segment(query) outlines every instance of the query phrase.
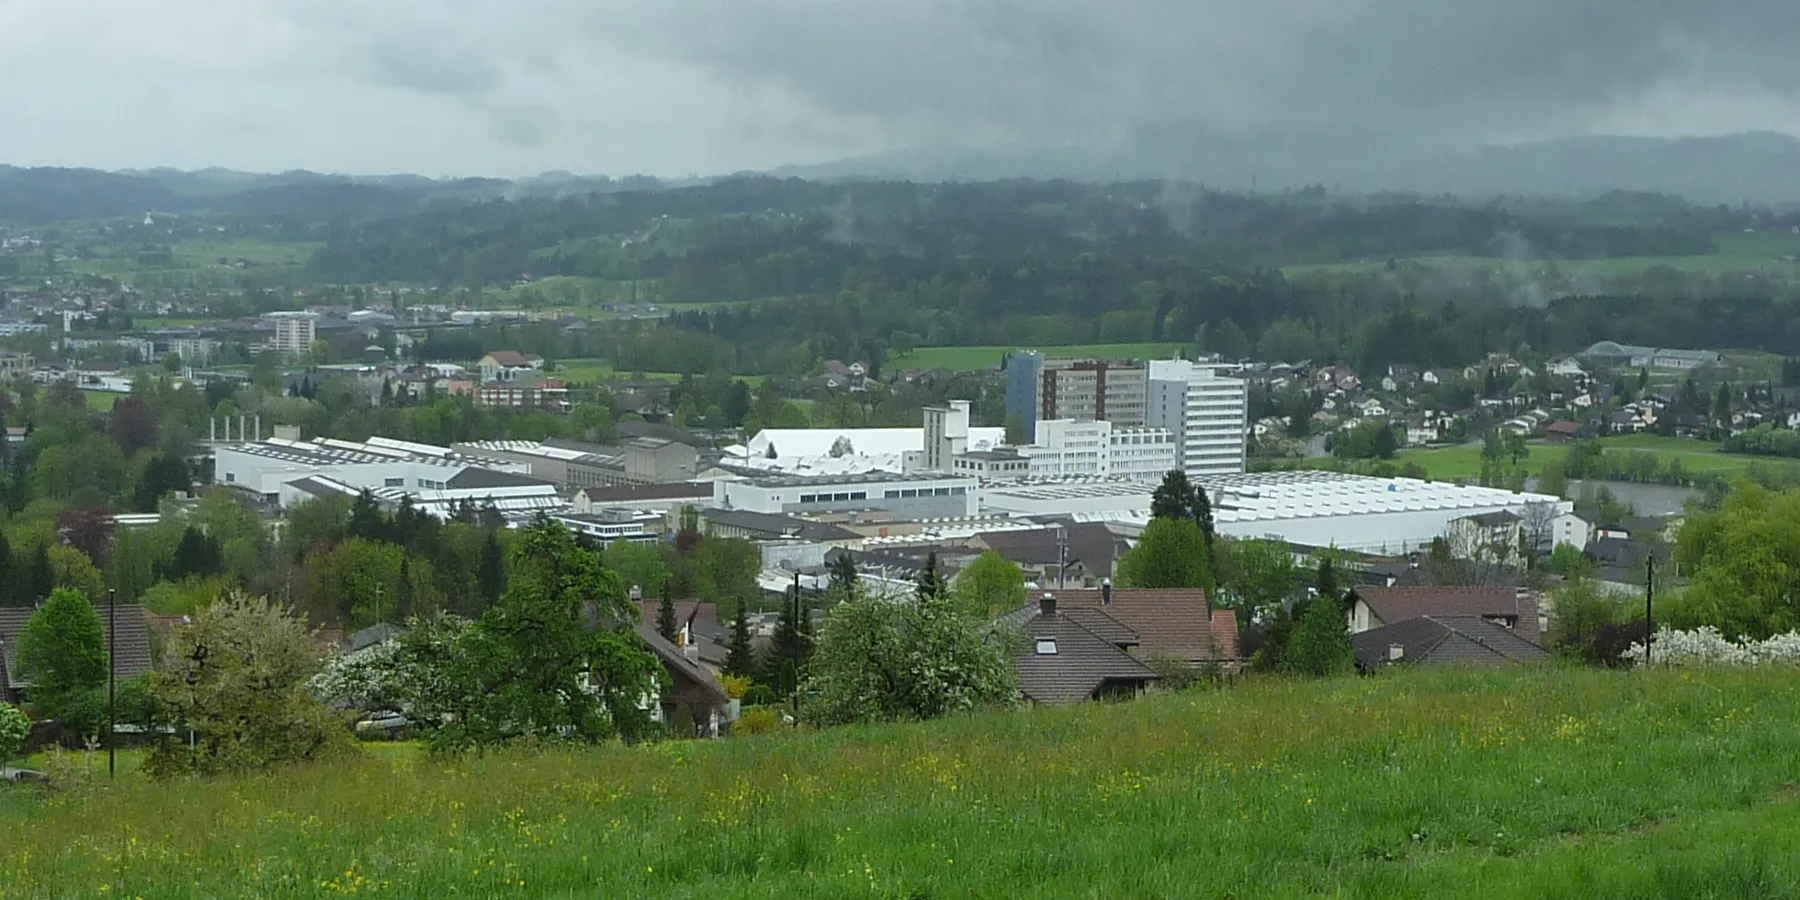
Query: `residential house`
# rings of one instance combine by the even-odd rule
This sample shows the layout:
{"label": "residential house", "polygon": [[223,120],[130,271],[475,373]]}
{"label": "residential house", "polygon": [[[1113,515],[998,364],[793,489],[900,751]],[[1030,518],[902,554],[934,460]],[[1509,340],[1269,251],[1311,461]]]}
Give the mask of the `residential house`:
{"label": "residential house", "polygon": [[10,379],[16,377],[29,376],[36,367],[35,359],[31,354],[13,351],[0,351],[0,379]]}
{"label": "residential house", "polygon": [[1070,584],[1077,587],[1096,588],[1112,576],[1115,563],[1129,548],[1128,540],[1112,531],[1103,523],[1075,523],[1064,526],[1036,529],[991,531],[977,534],[963,545],[976,553],[991,550],[1021,567],[1027,580],[1049,588]]}
{"label": "residential house", "polygon": [[1587,520],[1573,513],[1560,513],[1551,521],[1550,536],[1551,548],[1568,545],[1581,549],[1587,547],[1592,539],[1592,527]]}
{"label": "residential house", "polygon": [[1450,522],[1448,541],[1453,554],[1458,557],[1484,563],[1512,564],[1518,559],[1524,534],[1523,518],[1508,509],[1455,519]]}
{"label": "residential house", "polygon": [[475,404],[482,407],[501,408],[517,411],[539,411],[567,413],[571,407],[567,385],[560,379],[547,379],[528,384],[504,379],[496,382],[484,383],[475,390]]}
{"label": "residential house", "polygon": [[1532,642],[1537,641],[1544,625],[1535,592],[1506,587],[1431,586],[1387,587],[1369,585],[1353,587],[1349,594],[1350,608],[1347,614],[1349,628],[1353,635],[1423,617],[1440,618],[1477,618],[1495,623]]}
{"label": "residential house", "polygon": [[1129,652],[1139,646],[1138,634],[1103,611],[1085,608],[1060,608],[1055,594],[1043,594],[1032,604],[1000,620],[1004,624],[1018,628],[1024,639],[1015,661],[1020,695],[1025,701],[1041,704],[1061,704],[1093,699],[1128,698],[1138,695],[1159,677],[1147,664]]}
{"label": "residential house", "polygon": [[1360,415],[1366,418],[1376,419],[1388,416],[1388,409],[1379,401],[1372,398],[1363,401],[1356,405]]}
{"label": "residential house", "polygon": [[1316,370],[1313,375],[1315,388],[1325,392],[1338,391],[1350,392],[1361,389],[1361,381],[1354,371],[1346,367],[1328,366]]}
{"label": "residential house", "polygon": [[[103,634],[110,642],[114,636],[111,622],[116,620],[118,627],[114,652],[114,671],[121,680],[149,674],[153,667],[148,611],[135,604],[127,604],[110,611],[103,604],[98,611]],[[29,693],[30,682],[17,673],[17,638],[36,610],[28,607],[0,608],[0,701],[17,704]]]}
{"label": "residential house", "polygon": [[1545,662],[1551,658],[1548,651],[1508,627],[1478,616],[1421,616],[1357,633],[1352,638],[1357,668],[1365,673],[1399,665],[1446,665],[1503,666]]}
{"label": "residential house", "polygon": [[1580,427],[1575,421],[1561,420],[1552,423],[1545,427],[1545,435],[1548,441],[1553,444],[1565,444],[1576,440],[1579,435]]}
{"label": "residential house", "polygon": [[1051,594],[1066,610],[1085,609],[1102,611],[1140,636],[1134,652],[1143,658],[1164,657],[1194,665],[1217,664],[1230,673],[1239,665],[1238,626],[1234,609],[1210,609],[1203,590],[1191,589],[1116,588],[1106,583],[1096,589],[1034,589],[1029,596],[1034,603]]}
{"label": "residential house", "polygon": [[1551,359],[1546,367],[1546,371],[1552,375],[1568,378],[1577,378],[1584,377],[1588,374],[1576,358],[1567,356]]}
{"label": "residential house", "polygon": [[1595,580],[1601,589],[1618,596],[1636,596],[1642,594],[1648,578],[1650,561],[1654,559],[1657,571],[1657,583],[1664,586],[1679,583],[1678,574],[1671,561],[1673,552],[1667,542],[1614,537],[1601,537],[1588,543],[1583,554],[1593,564]]}
{"label": "residential house", "polygon": [[735,705],[714,674],[701,664],[698,646],[678,647],[658,634],[653,623],[640,623],[635,630],[647,648],[662,665],[655,702],[655,718],[668,727],[672,736],[682,738],[716,738],[735,716]]}
{"label": "residential house", "polygon": [[516,351],[503,350],[489,352],[478,362],[478,369],[484,382],[509,382],[534,377],[542,371],[543,358],[533,355],[522,354]]}

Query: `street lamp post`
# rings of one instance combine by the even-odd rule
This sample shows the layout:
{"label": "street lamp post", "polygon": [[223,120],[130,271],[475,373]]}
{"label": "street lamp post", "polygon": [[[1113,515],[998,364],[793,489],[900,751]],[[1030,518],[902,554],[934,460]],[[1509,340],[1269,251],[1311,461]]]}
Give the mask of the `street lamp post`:
{"label": "street lamp post", "polygon": [[109,780],[116,778],[116,649],[117,627],[116,615],[117,607],[116,590],[109,590],[108,643],[108,730],[107,739]]}

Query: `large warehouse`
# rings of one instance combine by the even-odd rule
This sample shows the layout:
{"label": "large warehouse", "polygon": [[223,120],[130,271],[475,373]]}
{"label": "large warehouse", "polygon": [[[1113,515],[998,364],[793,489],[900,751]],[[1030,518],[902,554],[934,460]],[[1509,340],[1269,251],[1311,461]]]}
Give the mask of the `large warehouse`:
{"label": "large warehouse", "polygon": [[1378,554],[1399,554],[1429,547],[1433,539],[1448,535],[1452,520],[1503,510],[1519,513],[1540,505],[1559,513],[1571,511],[1573,503],[1553,496],[1402,478],[1376,478],[1329,472],[1295,471],[1200,478],[1210,498],[1217,532],[1234,537],[1279,539],[1295,545],[1327,546]]}
{"label": "large warehouse", "polygon": [[[1520,513],[1540,503],[1560,513],[1570,511],[1572,503],[1550,496],[1400,478],[1376,478],[1329,472],[1301,471],[1216,476],[1197,479],[1210,497],[1217,533],[1233,537],[1275,539],[1298,545],[1327,546],[1378,554],[1399,554],[1428,547],[1435,538],[1448,536],[1452,520],[1503,510]],[[1148,519],[1152,486],[1111,479],[1090,479],[993,485],[981,491],[981,513],[1027,517],[1066,516],[1076,520],[1144,524]]]}

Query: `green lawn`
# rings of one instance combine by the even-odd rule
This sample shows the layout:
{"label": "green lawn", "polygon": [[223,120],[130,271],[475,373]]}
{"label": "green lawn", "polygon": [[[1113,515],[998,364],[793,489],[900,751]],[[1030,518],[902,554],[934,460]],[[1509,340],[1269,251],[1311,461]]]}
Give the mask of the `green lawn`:
{"label": "green lawn", "polygon": [[[1717,443],[1644,434],[1605,437],[1599,441],[1610,455],[1646,450],[1657,455],[1659,470],[1666,470],[1672,459],[1679,458],[1684,469],[1691,475],[1717,474],[1728,479],[1746,475],[1752,466],[1800,468],[1800,462],[1767,457],[1725,454]],[[1482,445],[1463,444],[1449,447],[1408,449],[1398,452],[1394,465],[1417,464],[1434,480],[1475,482],[1482,473]],[[1533,440],[1528,446],[1530,453],[1518,463],[1528,474],[1535,475],[1549,462],[1563,459],[1568,448]],[[1333,469],[1338,462],[1331,457],[1285,462],[1282,467],[1309,469]]]}
{"label": "green lawn", "polygon": [[129,395],[115,392],[105,391],[82,390],[87,406],[90,410],[100,412],[110,412],[115,404],[121,399]]}
{"label": "green lawn", "polygon": [[24,898],[318,897],[358,892],[406,897],[1013,898],[1442,898],[1800,897],[1800,823],[1793,761],[1800,756],[1800,698],[1791,671],[1659,673],[1546,670],[1419,673],[1304,683],[1268,679],[1220,692],[1152,696],[1135,702],[962,717],[924,725],[841,729],[822,733],[577,751],[509,752],[451,762],[394,752],[236,781],[153,783],[136,778],[82,792],[0,791],[0,896]]}
{"label": "green lawn", "polygon": [[303,265],[322,246],[323,242],[280,242],[252,238],[184,240],[173,245],[177,266],[199,266],[218,265],[221,258],[234,262],[240,259],[263,265]]}
{"label": "green lawn", "polygon": [[[594,384],[604,379],[635,377],[638,373],[617,371],[608,361],[592,358],[573,358],[553,361],[555,369],[550,375],[572,381]],[[674,381],[680,381],[683,375],[670,372],[643,372],[646,378]],[[762,383],[766,376],[760,375],[733,375],[734,379],[744,381],[753,387]]]}
{"label": "green lawn", "polygon": [[[969,346],[965,347],[924,347],[890,358],[885,368],[889,371],[903,371],[915,369],[943,369],[953,371],[977,371],[997,365],[1009,354],[1022,348],[1006,346]],[[1186,345],[1178,343],[1137,343],[1058,346],[1033,348],[1047,358],[1154,359],[1172,358],[1186,349]]]}

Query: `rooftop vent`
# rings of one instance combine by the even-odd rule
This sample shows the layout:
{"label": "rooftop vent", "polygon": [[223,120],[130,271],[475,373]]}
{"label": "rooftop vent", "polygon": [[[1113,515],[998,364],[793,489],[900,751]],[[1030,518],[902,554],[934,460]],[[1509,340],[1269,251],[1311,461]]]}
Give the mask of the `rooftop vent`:
{"label": "rooftop vent", "polygon": [[1057,645],[1054,637],[1037,637],[1035,643],[1036,653],[1039,655],[1057,655]]}
{"label": "rooftop vent", "polygon": [[1388,661],[1393,662],[1401,661],[1404,657],[1405,653],[1404,645],[1397,643],[1391,643],[1388,649]]}

